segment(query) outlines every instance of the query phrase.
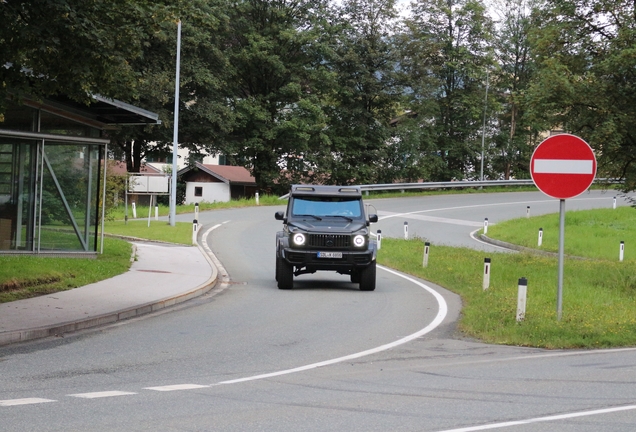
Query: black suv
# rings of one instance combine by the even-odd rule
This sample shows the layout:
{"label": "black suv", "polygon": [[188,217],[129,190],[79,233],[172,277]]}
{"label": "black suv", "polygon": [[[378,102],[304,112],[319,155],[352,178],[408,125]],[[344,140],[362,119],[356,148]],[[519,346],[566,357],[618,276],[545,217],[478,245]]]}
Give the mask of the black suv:
{"label": "black suv", "polygon": [[293,289],[293,276],[324,270],[350,275],[352,282],[358,283],[362,291],[374,291],[376,283],[376,257],[377,245],[375,239],[370,238],[369,224],[378,220],[377,214],[370,214],[367,219],[360,188],[352,186],[293,185],[290,192],[286,214],[282,211],[276,212],[275,219],[284,221],[283,229],[276,234],[276,278],[279,289]]}

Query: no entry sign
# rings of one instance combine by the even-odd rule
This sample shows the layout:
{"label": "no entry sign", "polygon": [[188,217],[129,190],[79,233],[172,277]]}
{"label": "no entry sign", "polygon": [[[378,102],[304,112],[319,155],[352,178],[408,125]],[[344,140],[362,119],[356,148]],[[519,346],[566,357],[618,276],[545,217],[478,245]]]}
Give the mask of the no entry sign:
{"label": "no entry sign", "polygon": [[532,156],[530,166],[531,176],[536,186],[546,195],[559,199],[568,199],[579,195],[589,188],[595,178],[597,165],[595,156],[590,146],[582,139],[576,136],[568,134],[558,134],[550,137],[543,141],[535,150]]}

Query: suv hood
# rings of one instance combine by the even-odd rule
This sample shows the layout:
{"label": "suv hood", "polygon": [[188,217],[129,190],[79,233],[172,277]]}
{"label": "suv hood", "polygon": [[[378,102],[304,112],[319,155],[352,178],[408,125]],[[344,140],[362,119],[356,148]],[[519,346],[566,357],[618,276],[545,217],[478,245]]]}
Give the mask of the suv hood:
{"label": "suv hood", "polygon": [[288,222],[288,227],[295,227],[307,232],[322,233],[327,232],[351,234],[352,233],[366,228],[366,223],[358,220],[351,221],[351,222],[341,218],[328,218],[321,221],[316,220],[314,221],[298,221]]}

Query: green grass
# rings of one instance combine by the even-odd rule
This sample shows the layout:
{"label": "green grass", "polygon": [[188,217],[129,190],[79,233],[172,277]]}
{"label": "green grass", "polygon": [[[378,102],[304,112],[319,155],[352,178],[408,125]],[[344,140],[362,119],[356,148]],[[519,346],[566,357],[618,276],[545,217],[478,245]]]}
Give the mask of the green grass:
{"label": "green grass", "polygon": [[86,258],[58,258],[28,255],[10,256],[0,255],[0,303],[8,302],[62,291],[89,284],[115,276],[128,270],[130,266],[131,244],[122,240],[106,238],[104,244],[104,255],[98,255],[96,259]]}
{"label": "green grass", "polygon": [[[566,212],[565,223],[565,236],[564,249],[566,254],[612,261],[617,261],[619,257],[620,240],[625,242],[625,249],[624,260],[629,261],[636,261],[636,209],[629,207],[619,207],[615,209],[603,209]],[[515,219],[492,225],[488,229],[488,237],[531,248],[554,252],[558,252],[559,220],[559,213],[536,217]],[[539,228],[543,228],[543,238],[542,247],[538,247],[538,236]]]}
{"label": "green grass", "polygon": [[126,223],[123,221],[106,221],[104,229],[105,233],[121,236],[146,239],[179,244],[192,245],[192,236],[193,224],[184,222],[176,222],[174,227],[170,226],[167,222],[151,220],[149,228],[147,220],[130,220]]}
{"label": "green grass", "polygon": [[[378,262],[443,286],[462,296],[463,306],[459,329],[467,335],[490,343],[551,348],[594,348],[636,345],[636,267],[634,262],[622,262],[565,260],[562,319],[558,322],[556,310],[557,276],[557,259],[534,255],[502,253],[490,254],[469,249],[431,245],[428,267],[422,268],[423,242],[419,240],[404,240],[385,238],[378,256]],[[525,321],[517,323],[516,316],[518,281],[522,277],[528,278],[528,292]],[[490,287],[486,292],[482,289],[484,257],[492,258]]]}

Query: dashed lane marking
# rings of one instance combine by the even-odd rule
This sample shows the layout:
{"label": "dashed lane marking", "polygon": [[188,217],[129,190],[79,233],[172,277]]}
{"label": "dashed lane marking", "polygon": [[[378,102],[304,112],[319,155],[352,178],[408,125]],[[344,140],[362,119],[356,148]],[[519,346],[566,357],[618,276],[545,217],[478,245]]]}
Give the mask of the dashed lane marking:
{"label": "dashed lane marking", "polygon": [[134,395],[138,394],[134,392],[116,391],[104,391],[100,392],[93,392],[89,393],[71,394],[66,396],[79,398],[92,399],[110,397],[124,396],[129,395]]}
{"label": "dashed lane marking", "polygon": [[0,406],[11,406],[26,405],[44,403],[52,402],[56,402],[56,400],[47,399],[39,398],[24,398],[22,399],[0,400]]}
{"label": "dashed lane marking", "polygon": [[143,389],[150,390],[162,392],[176,391],[197,389],[210,387],[210,385],[186,384],[180,384],[176,385],[171,385],[155,387],[148,387]]}

